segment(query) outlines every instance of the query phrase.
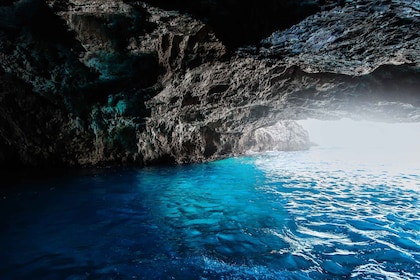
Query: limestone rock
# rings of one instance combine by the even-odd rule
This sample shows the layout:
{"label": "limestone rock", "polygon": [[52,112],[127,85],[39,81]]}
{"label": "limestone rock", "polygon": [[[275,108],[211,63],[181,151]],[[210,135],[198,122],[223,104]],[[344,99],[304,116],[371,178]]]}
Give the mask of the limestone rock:
{"label": "limestone rock", "polygon": [[66,139],[74,130],[69,128],[65,130],[64,123],[70,124],[69,117],[61,110],[47,99],[32,92],[30,86],[15,78],[7,74],[1,74],[0,79],[0,163],[3,169],[18,166],[44,166],[71,165],[76,164],[75,155],[75,151],[70,146],[73,139]]}
{"label": "limestone rock", "polygon": [[[303,119],[309,117],[321,119],[335,119],[345,117],[392,121],[420,121],[419,99],[417,93],[420,83],[416,66],[382,66],[372,73],[361,76],[353,76],[330,73],[308,73],[296,66],[288,66],[281,62],[274,63],[270,61],[235,57],[228,63],[222,62],[204,65],[188,71],[181,79],[175,80],[147,103],[153,113],[146,123],[146,129],[139,139],[139,154],[147,154],[144,160],[154,162],[160,158],[171,159],[178,162],[200,161],[241,154],[248,150],[281,149],[287,150],[306,149],[310,144],[305,133],[301,132],[291,120]],[[285,144],[275,145],[274,141],[262,141],[263,138],[272,137],[273,134],[294,136]],[[274,126],[281,120],[290,120],[283,123],[291,125]],[[284,129],[283,134],[267,131],[278,131]]]}
{"label": "limestone rock", "polygon": [[[129,5],[121,1],[68,1],[64,0],[48,1],[29,0],[0,5],[0,14],[5,16],[0,20],[0,46],[1,70],[17,77],[16,86],[24,85],[28,88],[23,95],[8,95],[17,102],[42,96],[56,108],[56,114],[72,117],[57,120],[67,139],[42,127],[37,129],[49,135],[68,148],[50,150],[64,163],[85,165],[142,163],[142,155],[137,153],[137,144],[139,135],[144,128],[144,118],[150,114],[144,102],[152,97],[171,76],[207,61],[213,61],[225,56],[225,48],[205,24],[188,16],[151,7],[139,2]],[[26,165],[49,164],[49,156],[41,156],[30,162],[17,156],[16,163]],[[32,138],[31,126],[19,127],[23,123],[19,123],[13,128]],[[5,108],[9,118],[15,118],[17,107]],[[9,136],[4,140],[12,145],[19,146],[18,138]],[[71,160],[66,156],[67,152],[72,155]],[[27,15],[24,21],[21,14]],[[30,112],[37,109],[30,107]],[[9,106],[5,102],[1,106]]]}
{"label": "limestone rock", "polygon": [[304,150],[309,148],[309,136],[307,131],[301,126],[294,121],[289,121],[280,121],[273,125],[256,129],[245,135],[239,140],[242,147],[243,151],[254,152],[277,151],[285,151]]}
{"label": "limestone rock", "polygon": [[0,163],[15,165],[79,165],[184,163],[210,160],[241,154],[249,151],[306,149],[309,145],[307,134],[293,121],[306,118],[335,119],[343,117],[397,121],[420,121],[419,77],[420,11],[417,1],[392,0],[318,1],[264,1],[248,5],[237,1],[201,1],[63,0],[17,0],[0,2]]}
{"label": "limestone rock", "polygon": [[[193,15],[193,17],[203,19],[207,24],[211,26],[218,38],[232,51],[241,45],[256,44],[260,40],[276,30],[287,28],[308,16],[315,13],[321,9],[326,7],[326,3],[320,3],[324,1],[302,0],[298,1],[292,0],[263,0],[244,3],[243,1],[235,0],[226,1],[224,0],[184,0],[180,1],[152,0],[146,0],[150,5],[160,7],[167,10],[176,10]],[[334,2],[332,6],[337,5]],[[130,3],[135,1],[128,1]]]}
{"label": "limestone rock", "polygon": [[356,75],[368,74],[381,65],[391,64],[395,65],[415,63],[419,68],[420,54],[419,50],[420,40],[420,16],[419,5],[412,1],[381,1],[350,1],[344,7],[339,7],[310,16],[287,30],[275,32],[270,36],[262,41],[262,47],[260,52],[263,56],[283,58],[291,65],[300,65],[306,72],[329,72]]}

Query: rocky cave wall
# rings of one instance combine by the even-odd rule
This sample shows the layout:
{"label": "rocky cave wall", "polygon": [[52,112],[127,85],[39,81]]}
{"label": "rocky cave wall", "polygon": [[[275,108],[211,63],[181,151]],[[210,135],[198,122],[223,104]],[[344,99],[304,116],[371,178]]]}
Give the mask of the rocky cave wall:
{"label": "rocky cave wall", "polygon": [[420,121],[420,4],[416,1],[391,0],[351,1],[277,1],[265,0],[248,6],[238,1],[158,1],[107,0],[101,1],[63,0],[9,0],[0,2],[0,163],[4,166],[77,166],[81,165],[183,163],[205,161],[244,153],[249,151],[306,149],[309,145],[308,135],[294,120],[307,118],[332,119],[346,117],[395,121]]}

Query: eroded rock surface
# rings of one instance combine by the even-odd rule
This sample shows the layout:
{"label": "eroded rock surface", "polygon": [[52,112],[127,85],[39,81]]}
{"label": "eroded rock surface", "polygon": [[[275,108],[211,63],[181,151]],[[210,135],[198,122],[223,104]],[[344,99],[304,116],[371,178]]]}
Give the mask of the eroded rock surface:
{"label": "eroded rock surface", "polygon": [[[0,163],[14,165],[73,165],[183,163],[211,160],[253,151],[306,149],[310,145],[308,135],[294,120],[307,118],[334,119],[345,117],[394,121],[420,121],[420,7],[417,1],[300,1],[265,1],[250,6],[232,1],[143,1],[22,0],[0,2],[0,69],[1,73],[0,128]],[[289,17],[275,17],[280,13]],[[263,37],[277,29],[271,36]]]}
{"label": "eroded rock surface", "polygon": [[318,13],[309,17],[287,30],[275,32],[267,38],[262,40],[262,47],[259,52],[264,56],[278,58],[283,58],[291,64],[300,66],[305,72],[323,72],[340,73],[350,75],[358,75],[369,74],[378,67],[382,65],[418,64],[420,60],[419,44],[420,24],[420,5],[414,1],[381,1],[351,1],[343,7],[337,7],[331,10]]}

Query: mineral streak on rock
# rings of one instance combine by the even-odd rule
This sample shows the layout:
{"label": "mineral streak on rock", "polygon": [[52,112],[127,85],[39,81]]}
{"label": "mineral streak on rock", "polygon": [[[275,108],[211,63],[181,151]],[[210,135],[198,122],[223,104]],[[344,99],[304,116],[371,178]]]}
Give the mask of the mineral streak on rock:
{"label": "mineral streak on rock", "polygon": [[0,2],[0,164],[11,166],[131,164],[182,163],[206,161],[253,151],[306,149],[310,145],[308,135],[294,120],[307,118],[334,119],[345,117],[394,121],[420,121],[420,7],[417,1],[392,0],[322,1],[263,1],[248,5],[235,1],[201,1],[61,0],[12,0]]}

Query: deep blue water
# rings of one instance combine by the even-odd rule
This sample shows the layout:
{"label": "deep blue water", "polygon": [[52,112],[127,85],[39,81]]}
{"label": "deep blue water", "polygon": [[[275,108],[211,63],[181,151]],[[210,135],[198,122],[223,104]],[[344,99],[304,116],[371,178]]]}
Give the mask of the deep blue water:
{"label": "deep blue water", "polygon": [[26,183],[11,190],[0,191],[0,279],[420,279],[420,169],[416,166],[379,162],[365,164],[337,157],[321,157],[329,151],[314,149],[306,152],[269,153],[261,155],[228,159],[209,163],[185,166],[136,169],[104,169],[94,172]]}

